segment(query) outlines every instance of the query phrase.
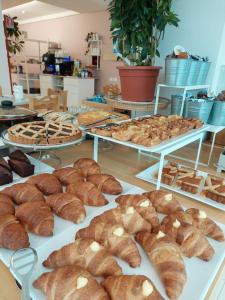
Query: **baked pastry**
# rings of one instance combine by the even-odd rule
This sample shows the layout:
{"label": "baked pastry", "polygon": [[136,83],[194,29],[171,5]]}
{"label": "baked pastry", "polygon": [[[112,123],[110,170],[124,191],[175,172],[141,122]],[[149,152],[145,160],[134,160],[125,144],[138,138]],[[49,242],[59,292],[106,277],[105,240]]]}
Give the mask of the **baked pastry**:
{"label": "baked pastry", "polygon": [[11,169],[7,162],[3,159],[5,158],[0,157],[0,185],[3,185],[11,183],[13,181],[13,177]]}
{"label": "baked pastry", "polygon": [[147,221],[151,224],[153,228],[155,228],[159,226],[159,218],[157,213],[155,209],[150,201],[146,196],[137,194],[125,194],[127,195],[122,195],[118,197],[117,197],[115,201],[119,204],[120,207],[126,207],[133,206],[138,213]]}
{"label": "baked pastry", "polygon": [[171,192],[166,191],[162,190],[156,190],[148,192],[142,194],[147,197],[151,202],[153,206],[156,210],[158,213],[169,214],[173,213],[177,211],[183,211],[183,209],[180,203],[176,199]]}
{"label": "baked pastry", "polygon": [[77,170],[72,167],[67,167],[59,169],[58,169],[53,172],[53,175],[56,176],[61,183],[66,186],[70,184],[76,183],[84,181],[84,178],[80,171]]}
{"label": "baked pastry", "polygon": [[91,182],[102,192],[107,194],[116,195],[122,193],[122,187],[119,181],[116,180],[112,175],[104,174],[95,174],[87,176],[87,181]]}
{"label": "baked pastry", "polygon": [[11,141],[22,144],[59,144],[72,141],[78,139],[82,136],[81,132],[76,125],[72,124],[52,122],[51,121],[47,122],[43,121],[36,121],[34,122],[30,122],[17,124],[13,126],[8,129],[8,136]]}
{"label": "baked pastry", "polygon": [[77,183],[68,185],[66,189],[67,191],[68,192],[74,194],[82,201],[84,205],[95,206],[103,206],[107,204],[108,204],[108,202],[104,195],[101,192],[93,183],[89,182],[79,182]]}
{"label": "baked pastry", "polygon": [[91,222],[91,224],[101,223],[122,224],[124,228],[128,233],[133,234],[134,234],[141,231],[151,231],[151,224],[146,221],[136,210],[133,206],[128,206],[130,207],[119,207],[106,211],[100,215],[93,218]]}
{"label": "baked pastry", "polygon": [[105,279],[102,284],[105,289],[110,296],[111,300],[119,300],[117,299],[124,300],[163,300],[163,297],[162,297],[148,277],[141,275],[120,275],[118,276],[110,276]]}
{"label": "baked pastry", "polygon": [[2,193],[0,193],[0,216],[8,214],[14,215],[15,211],[13,203],[12,198],[11,198],[8,196]]}
{"label": "baked pastry", "polygon": [[183,223],[175,219],[171,216],[167,216],[167,223],[164,222],[160,228],[161,231],[168,235],[176,242],[180,245],[181,250],[184,255],[190,258],[193,257],[197,257],[203,260],[207,261],[211,260],[214,254],[214,251],[208,241],[199,229],[187,223]]}
{"label": "baked pastry", "polygon": [[225,204],[225,179],[214,177],[208,175],[205,182],[205,186],[203,192],[204,195],[208,198],[220,203]]}
{"label": "baked pastry", "polygon": [[190,215],[193,219],[193,225],[199,229],[203,234],[209,237],[221,242],[225,241],[224,234],[222,230],[214,221],[210,219],[204,211],[195,208],[191,208],[186,210],[186,214]]}
{"label": "baked pastry", "polygon": [[24,228],[15,216],[9,214],[5,214],[7,215],[0,216],[0,248],[6,248],[11,250],[15,250],[28,247],[29,245],[29,240],[28,235]]}
{"label": "baked pastry", "polygon": [[190,176],[184,175],[184,177],[182,177],[180,176],[176,181],[176,182],[181,188],[181,189],[190,193],[196,194],[200,192],[201,186],[204,179],[202,176],[196,176],[198,175]]}
{"label": "baked pastry", "polygon": [[179,166],[178,164],[170,162],[165,166],[164,167],[162,173],[162,183],[164,183],[168,185],[173,185],[176,179],[176,182],[179,182],[179,179],[186,177],[192,177],[195,175],[195,171],[185,167]]}
{"label": "baked pastry", "polygon": [[141,262],[141,258],[137,247],[135,242],[134,242],[129,234],[125,232],[125,230],[121,224],[99,223],[89,225],[88,227],[79,230],[76,234],[76,238],[90,238],[100,243],[107,248],[110,253],[114,255],[119,257],[125,261],[132,267],[138,267]]}
{"label": "baked pastry", "polygon": [[74,168],[80,170],[83,175],[83,176],[87,177],[88,175],[99,174],[101,173],[101,169],[99,165],[95,160],[88,158],[82,158],[78,160],[74,163]]}
{"label": "baked pastry", "polygon": [[82,202],[74,194],[68,193],[57,193],[59,194],[54,194],[47,197],[46,199],[46,203],[51,207],[55,214],[64,219],[71,221],[75,223],[79,223],[83,221],[86,215],[86,212]]}
{"label": "baked pastry", "polygon": [[61,184],[58,179],[54,175],[47,173],[43,173],[41,174],[35,175],[29,178],[27,182],[28,183],[35,185],[44,195],[48,195],[60,193],[62,192],[62,188]]}
{"label": "baked pastry", "polygon": [[44,267],[56,268],[69,265],[73,265],[81,267],[89,271],[92,275],[97,276],[101,276],[106,277],[112,275],[118,275],[122,274],[122,270],[116,261],[110,253],[102,246],[97,242],[92,239],[79,239],[72,243],[67,245],[56,251],[52,252],[49,256],[43,263]]}
{"label": "baked pastry", "polygon": [[141,245],[144,249],[148,256],[151,262],[157,271],[163,284],[165,288],[166,292],[170,299],[174,300],[179,298],[185,285],[187,278],[184,261],[183,262],[182,254],[178,246],[170,237],[159,231],[158,235],[147,232],[141,232],[136,235],[136,239]]}
{"label": "baked pastry", "polygon": [[27,177],[33,175],[34,173],[35,166],[32,164],[30,162],[26,155],[21,151],[19,150],[17,150],[9,154],[9,158],[8,162],[11,168],[11,170],[18,174],[21,177]]}
{"label": "baked pastry", "polygon": [[182,224],[186,224],[193,225],[193,221],[194,221],[192,216],[185,211],[178,211],[164,217],[161,223],[161,225],[165,225],[166,227],[167,223],[173,222],[172,223],[179,221]]}
{"label": "baked pastry", "polygon": [[75,300],[84,300],[88,299],[95,300],[110,300],[110,299],[105,290],[89,272],[79,267],[75,266],[65,266],[52,271],[52,272],[43,273],[40,277],[33,282],[33,286],[37,289],[40,289],[46,296],[46,300],[64,300],[68,299]]}
{"label": "baked pastry", "polygon": [[20,204],[27,202],[40,201],[44,201],[45,199],[41,191],[35,186],[31,184],[27,183],[17,183],[2,190],[2,193],[12,198],[15,203],[19,205]]}
{"label": "baked pastry", "polygon": [[25,227],[31,232],[37,235],[44,236],[53,236],[54,218],[50,208],[45,202],[41,201],[34,201],[32,202],[28,202],[21,204],[18,208],[17,206],[15,215]]}

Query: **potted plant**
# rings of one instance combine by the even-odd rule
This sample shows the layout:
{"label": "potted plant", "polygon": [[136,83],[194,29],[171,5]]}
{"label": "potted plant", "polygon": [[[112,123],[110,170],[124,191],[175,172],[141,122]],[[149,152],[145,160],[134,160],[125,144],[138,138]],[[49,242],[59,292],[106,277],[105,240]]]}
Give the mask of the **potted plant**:
{"label": "potted plant", "polygon": [[171,25],[178,26],[179,20],[178,16],[171,10],[172,0],[132,0],[128,2],[127,0],[113,0],[109,3],[108,10],[110,15],[111,25],[110,30],[112,34],[114,49],[114,53],[125,62],[126,66],[118,67],[121,81],[122,96],[124,100],[131,101],[153,101],[157,80],[161,67],[154,65],[155,61],[155,57],[160,55],[158,49],[161,38],[163,38],[166,26]]}

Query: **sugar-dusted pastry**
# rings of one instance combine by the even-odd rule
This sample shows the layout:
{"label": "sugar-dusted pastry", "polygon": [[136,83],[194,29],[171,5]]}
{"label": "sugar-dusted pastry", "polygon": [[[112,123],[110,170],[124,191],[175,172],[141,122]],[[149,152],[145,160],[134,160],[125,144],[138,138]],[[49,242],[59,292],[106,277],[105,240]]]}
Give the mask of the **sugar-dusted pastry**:
{"label": "sugar-dusted pastry", "polygon": [[90,175],[87,177],[87,181],[92,182],[97,188],[101,190],[101,192],[108,194],[117,195],[121,193],[122,193],[122,187],[119,181],[116,180],[112,175],[104,174],[93,174],[95,175]]}
{"label": "sugar-dusted pastry", "polygon": [[106,211],[100,215],[93,218],[91,222],[91,224],[100,223],[122,224],[126,231],[131,234],[134,234],[141,231],[151,231],[151,224],[144,219],[136,210],[133,206],[130,206],[126,207],[119,207]]}
{"label": "sugar-dusted pastry", "polygon": [[64,219],[71,221],[75,223],[79,223],[83,221],[86,215],[86,212],[83,204],[82,201],[73,194],[69,193],[57,193],[59,194],[54,194],[47,197],[46,196],[46,201],[49,206],[51,207],[55,214]]}
{"label": "sugar-dusted pastry", "polygon": [[66,167],[64,168],[58,169],[53,172],[53,175],[55,175],[61,183],[61,184],[66,186],[70,184],[82,182],[84,181],[84,177],[79,170],[75,169],[72,167]]}
{"label": "sugar-dusted pastry", "polygon": [[28,235],[24,228],[17,218],[12,215],[8,214],[6,215],[0,216],[0,248],[4,248],[12,250],[15,250],[28,247],[29,245],[29,240]]}
{"label": "sugar-dusted pastry", "polygon": [[62,192],[62,188],[61,184],[58,179],[54,175],[47,173],[43,173],[41,174],[35,175],[29,178],[27,182],[28,183],[34,184],[43,194],[48,195],[54,194]]}
{"label": "sugar-dusted pastry", "polygon": [[93,206],[103,206],[107,204],[108,202],[104,195],[102,193],[93,183],[89,182],[85,181],[87,182],[81,182],[68,185],[66,189],[67,191],[68,192],[76,195],[83,203],[83,204]]}
{"label": "sugar-dusted pastry", "polygon": [[40,289],[46,296],[46,300],[85,300],[89,299],[94,300],[110,300],[109,296],[104,289],[91,274],[87,271],[79,267],[75,266],[65,266],[52,271],[52,272],[43,273],[40,277],[33,282],[33,286],[37,289]]}
{"label": "sugar-dusted pastry", "polygon": [[96,174],[100,174],[101,173],[101,169],[99,165],[95,160],[88,158],[80,158],[82,159],[78,159],[74,164],[74,168],[80,170],[84,177],[86,177],[90,175]]}
{"label": "sugar-dusted pastry", "polygon": [[185,267],[181,252],[178,245],[168,236],[163,233],[164,232],[159,231],[157,235],[146,232],[141,232],[136,235],[136,240],[141,244],[148,256],[151,262],[157,271],[164,286],[167,294],[172,300],[178,299],[182,293],[184,287],[186,282],[187,278]]}
{"label": "sugar-dusted pastry", "polygon": [[203,234],[216,240],[219,241],[223,242],[225,240],[223,231],[222,230],[212,219],[210,219],[204,211],[195,208],[191,208],[186,210],[186,213],[190,215],[193,219],[193,225],[199,229],[200,229]]}
{"label": "sugar-dusted pastry", "polygon": [[50,208],[45,202],[41,201],[36,201],[32,202],[27,202],[23,204],[16,208],[16,212],[15,214],[16,216],[25,227],[31,232],[38,235],[45,236],[49,236],[53,235],[54,220],[53,215]]}
{"label": "sugar-dusted pastry", "polygon": [[0,193],[0,216],[8,214],[14,215],[15,211],[14,205],[11,197],[8,196],[2,193]]}
{"label": "sugar-dusted pastry", "polygon": [[176,199],[171,192],[166,191],[162,190],[156,190],[148,192],[147,192],[142,195],[144,195],[150,200],[153,206],[156,210],[158,213],[169,214],[170,214],[177,211],[182,211],[183,209],[180,203]]}
{"label": "sugar-dusted pastry", "polygon": [[192,216],[185,211],[178,211],[164,217],[162,221],[161,225],[165,225],[170,222],[173,222],[177,220],[182,224],[186,224],[193,225],[193,220]]}
{"label": "sugar-dusted pastry", "polygon": [[151,224],[153,228],[155,228],[159,226],[159,218],[157,213],[151,202],[146,196],[138,194],[125,194],[127,195],[122,195],[118,197],[117,197],[115,201],[122,207],[126,207],[133,206],[138,213],[147,221]]}
{"label": "sugar-dusted pastry", "polygon": [[56,251],[52,252],[49,256],[43,263],[44,267],[56,268],[69,265],[73,265],[81,267],[89,271],[92,275],[97,276],[101,276],[106,277],[112,275],[118,275],[122,274],[122,270],[116,261],[110,253],[101,245],[93,239],[78,239],[73,243],[69,244]]}
{"label": "sugar-dusted pastry", "polygon": [[4,189],[2,192],[12,198],[15,203],[19,205],[20,204],[27,202],[40,201],[44,201],[45,199],[43,194],[42,193],[35,185],[27,183],[17,183]]}
{"label": "sugar-dusted pastry", "polygon": [[105,279],[102,283],[103,286],[110,296],[111,300],[119,300],[117,299],[124,300],[163,300],[163,297],[162,297],[148,277],[141,275],[120,275],[118,276],[110,276]]}
{"label": "sugar-dusted pastry", "polygon": [[88,227],[79,230],[76,234],[76,238],[91,238],[95,240],[105,246],[109,251],[112,254],[119,257],[128,263],[132,267],[137,267],[141,264],[141,259],[136,243],[132,240],[131,236],[127,233],[121,224],[99,223],[89,225]]}
{"label": "sugar-dusted pastry", "polygon": [[197,257],[203,260],[207,261],[211,260],[214,254],[214,250],[206,238],[199,229],[187,223],[183,223],[175,219],[168,215],[167,223],[162,223],[160,230],[171,237],[176,243],[180,245],[181,250],[184,255],[190,258],[193,257]]}

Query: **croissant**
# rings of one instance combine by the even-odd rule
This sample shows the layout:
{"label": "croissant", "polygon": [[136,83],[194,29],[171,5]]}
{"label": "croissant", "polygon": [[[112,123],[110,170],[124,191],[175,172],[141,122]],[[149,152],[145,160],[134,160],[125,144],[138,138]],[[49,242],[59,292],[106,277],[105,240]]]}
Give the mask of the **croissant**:
{"label": "croissant", "polygon": [[173,197],[172,193],[162,190],[154,190],[156,191],[147,192],[142,195],[145,195],[152,203],[153,207],[155,207],[155,208],[158,213],[169,214],[170,214],[177,211],[183,211],[183,209],[180,203]]}
{"label": "croissant", "polygon": [[140,215],[147,221],[151,224],[153,228],[158,227],[159,225],[159,220],[158,215],[155,209],[152,205],[149,199],[144,196],[145,195],[132,194],[128,194],[126,195],[122,195],[118,197],[115,201],[122,207],[133,206]]}
{"label": "croissant", "polygon": [[15,214],[17,218],[22,222],[29,231],[35,234],[43,236],[49,236],[53,235],[54,220],[53,215],[50,208],[45,202],[41,201],[36,201],[34,202],[29,202],[22,204],[18,207],[16,208],[16,212]]}
{"label": "croissant", "polygon": [[15,216],[7,214],[8,215],[0,216],[0,248],[6,248],[11,250],[15,250],[28,247],[29,245],[29,240],[28,235],[24,228],[16,218]]}
{"label": "croissant", "polygon": [[105,223],[118,224],[118,223],[122,224],[124,228],[128,233],[133,234],[134,234],[140,231],[151,231],[151,224],[146,221],[135,209],[134,207],[130,206],[129,207],[125,207],[123,208],[119,207],[117,208],[111,209],[96,217],[92,219],[91,224],[94,223]]}
{"label": "croissant", "polygon": [[177,220],[182,224],[186,224],[193,225],[193,219],[191,215],[186,212],[182,211],[178,211],[164,217],[162,221],[161,225],[166,225],[167,223],[174,222]]}
{"label": "croissant", "polygon": [[54,194],[47,197],[46,200],[47,204],[51,207],[55,214],[64,219],[71,221],[75,223],[79,223],[83,221],[86,215],[86,212],[82,202],[73,194],[69,193],[57,193],[59,194]]}
{"label": "croissant", "polygon": [[115,195],[122,193],[122,187],[119,181],[116,180],[113,176],[106,174],[93,174],[95,175],[91,175],[87,176],[87,181],[92,182],[97,188],[101,190],[101,192],[108,194]]}
{"label": "croissant", "polygon": [[122,270],[113,257],[106,249],[97,242],[92,239],[79,239],[72,243],[67,245],[58,250],[51,253],[49,257],[43,263],[44,267],[56,268],[68,265],[75,265],[83,268],[88,270],[92,275],[97,276],[103,276],[118,275],[122,274]]}
{"label": "croissant", "polygon": [[15,211],[12,199],[8,196],[4,194],[0,193],[0,216],[7,214],[9,214],[14,215]]}
{"label": "croissant", "polygon": [[40,277],[33,282],[33,286],[37,289],[40,289],[46,296],[46,300],[85,300],[89,299],[94,300],[111,300],[103,288],[91,274],[87,271],[77,266],[65,266],[52,271],[52,272],[43,273]]}
{"label": "croissant", "polygon": [[173,238],[180,246],[182,253],[189,258],[193,257],[197,257],[203,260],[207,261],[211,260],[214,254],[214,250],[213,249],[206,238],[201,232],[201,231],[196,228],[190,224],[184,223],[183,224],[176,219],[175,220],[171,214],[168,221],[161,226],[160,230]]}
{"label": "croissant", "polygon": [[119,257],[125,261],[132,267],[137,267],[141,264],[141,259],[136,243],[132,239],[128,233],[126,233],[122,225],[118,224],[117,225],[108,223],[97,223],[89,225],[89,227],[81,229],[76,233],[76,238],[91,238],[95,240],[100,243],[108,249],[110,253],[114,255]]}
{"label": "croissant", "polygon": [[216,240],[222,242],[225,240],[223,231],[222,230],[215,222],[208,217],[207,216],[205,212],[194,208],[191,208],[186,210],[186,213],[192,217],[193,219],[193,225],[199,229],[203,234]]}
{"label": "croissant", "polygon": [[117,276],[110,276],[105,279],[102,283],[103,286],[112,299],[110,300],[119,300],[117,299],[124,300],[163,300],[163,298],[160,294],[156,289],[153,284],[148,277],[141,275],[119,275]]}
{"label": "croissant", "polygon": [[136,235],[136,239],[142,246],[146,252],[151,262],[156,269],[158,273],[165,288],[167,295],[173,300],[178,299],[181,294],[187,279],[184,261],[183,262],[182,254],[178,245],[169,237],[160,231],[157,235],[146,232],[141,232]]}
{"label": "croissant", "polygon": [[59,169],[58,169],[53,172],[53,175],[55,175],[61,183],[61,184],[66,186],[70,184],[81,182],[85,181],[84,180],[84,177],[79,170],[76,169],[72,167],[67,167]]}
{"label": "croissant", "polygon": [[100,174],[101,173],[101,169],[98,163],[92,159],[88,158],[82,158],[78,160],[74,163],[74,168],[75,168],[81,171],[82,175],[86,177],[90,175],[96,174]]}
{"label": "croissant", "polygon": [[47,173],[43,173],[41,174],[35,175],[29,178],[27,182],[33,184],[45,195],[49,195],[58,193],[62,192],[62,187],[59,181],[54,175]]}
{"label": "croissant", "polygon": [[35,185],[27,183],[18,183],[4,189],[2,192],[12,198],[15,203],[17,204],[21,204],[26,202],[37,201],[43,201],[45,200],[43,195],[42,193]]}
{"label": "croissant", "polygon": [[107,204],[108,204],[108,202],[105,197],[101,192],[93,183],[89,182],[78,182],[80,183],[72,184],[68,185],[66,191],[67,189],[67,192],[74,194],[84,203],[82,204],[93,206],[103,206]]}

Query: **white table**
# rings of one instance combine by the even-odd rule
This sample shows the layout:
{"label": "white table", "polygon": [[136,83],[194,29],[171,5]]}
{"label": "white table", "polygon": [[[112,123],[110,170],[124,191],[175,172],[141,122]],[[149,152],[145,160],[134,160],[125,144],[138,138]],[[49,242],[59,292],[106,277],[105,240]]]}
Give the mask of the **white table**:
{"label": "white table", "polygon": [[203,137],[204,133],[208,130],[209,125],[206,125],[201,128],[193,130],[189,132],[179,136],[175,137],[163,142],[157,146],[147,147],[129,142],[125,142],[109,137],[105,137],[86,131],[86,133],[94,137],[94,148],[93,157],[95,161],[98,161],[98,149],[99,139],[101,139],[132,148],[149,153],[155,153],[160,155],[160,159],[158,176],[157,181],[157,189],[160,189],[162,173],[164,160],[165,156],[195,141],[199,141],[197,153],[195,163],[195,169],[197,169],[198,164],[200,155]]}

